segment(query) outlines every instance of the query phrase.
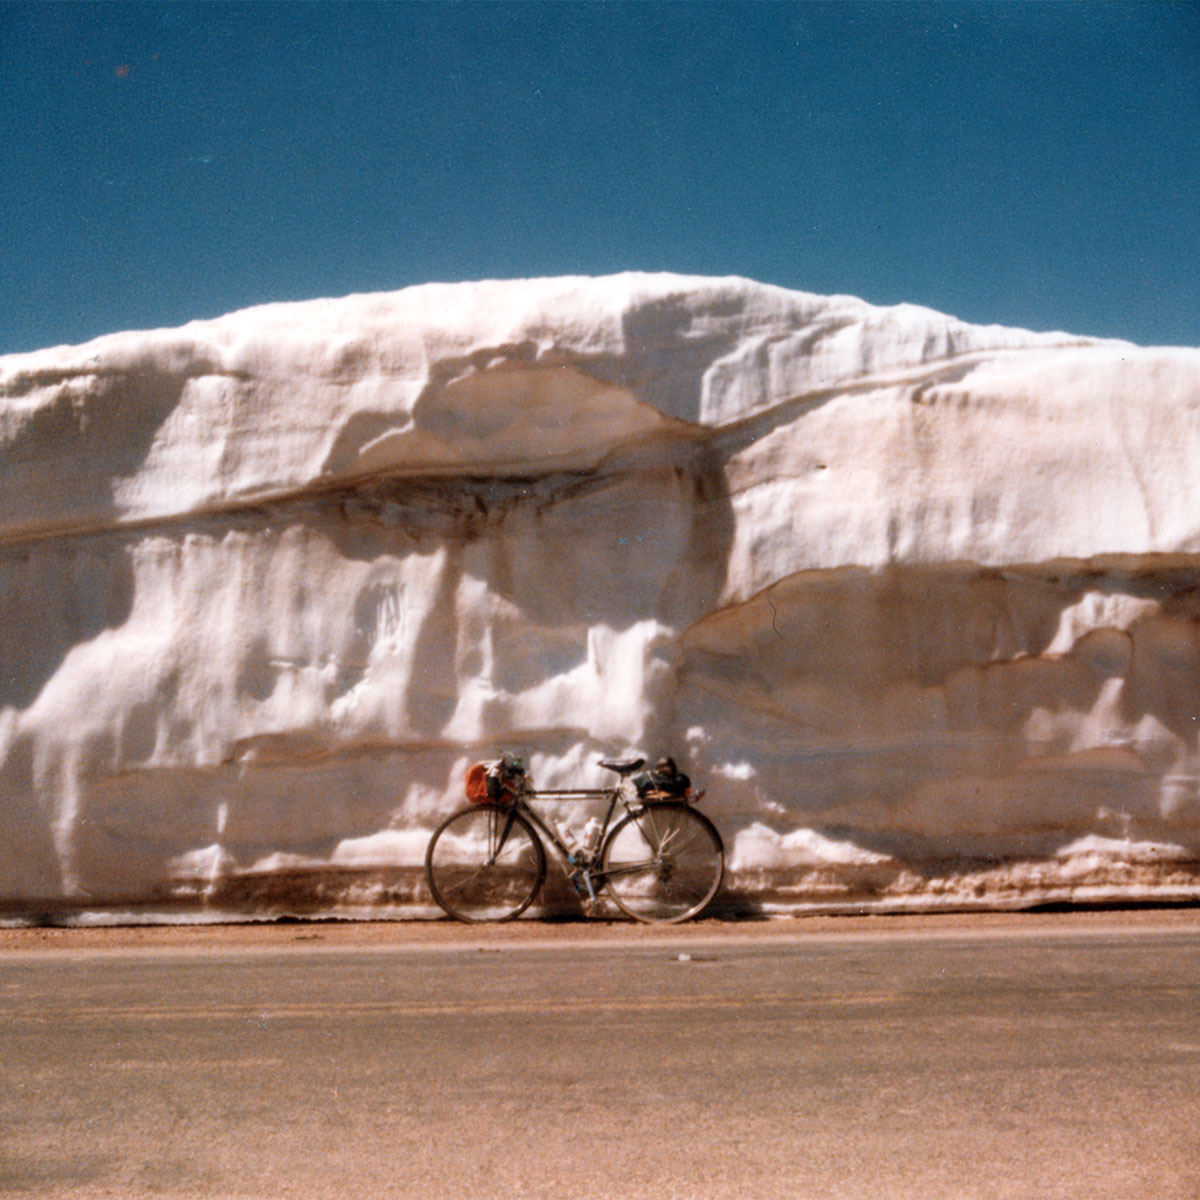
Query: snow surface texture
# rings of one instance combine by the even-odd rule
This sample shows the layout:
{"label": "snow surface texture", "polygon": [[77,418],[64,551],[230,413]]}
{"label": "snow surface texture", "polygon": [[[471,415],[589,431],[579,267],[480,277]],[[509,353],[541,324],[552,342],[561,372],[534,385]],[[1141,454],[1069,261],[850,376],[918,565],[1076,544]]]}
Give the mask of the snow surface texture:
{"label": "snow surface texture", "polygon": [[[164,915],[432,911],[419,872],[429,831],[459,803],[466,766],[507,748],[526,753],[540,788],[604,784],[601,755],[675,753],[696,781],[731,853],[725,912],[1018,903],[1062,898],[1200,896],[1200,352],[967,325],[926,309],[800,294],[743,280],[629,275],[414,287],[397,293],[262,307],[172,330],[125,333],[0,360],[0,805],[0,900],[7,912],[113,909]],[[568,889],[551,877],[544,911],[571,907]],[[564,806],[557,817],[576,828],[589,813]]]}

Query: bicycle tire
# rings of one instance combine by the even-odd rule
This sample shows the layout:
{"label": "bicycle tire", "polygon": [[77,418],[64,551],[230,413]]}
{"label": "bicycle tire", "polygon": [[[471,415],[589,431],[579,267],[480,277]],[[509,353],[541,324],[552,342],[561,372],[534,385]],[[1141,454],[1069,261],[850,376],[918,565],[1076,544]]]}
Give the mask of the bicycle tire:
{"label": "bicycle tire", "polygon": [[724,877],[724,848],[719,833],[706,816],[680,801],[651,802],[622,818],[609,833],[602,850],[601,867],[609,895],[624,913],[643,923],[676,923],[698,916],[716,896]]}
{"label": "bicycle tire", "polygon": [[[427,849],[425,863],[427,881],[436,903],[451,917],[466,922],[508,921],[519,917],[535,899],[545,879],[547,863],[544,848],[535,830],[521,814],[500,804],[473,804],[450,815],[435,829]],[[504,845],[497,847],[497,842],[507,829]]]}

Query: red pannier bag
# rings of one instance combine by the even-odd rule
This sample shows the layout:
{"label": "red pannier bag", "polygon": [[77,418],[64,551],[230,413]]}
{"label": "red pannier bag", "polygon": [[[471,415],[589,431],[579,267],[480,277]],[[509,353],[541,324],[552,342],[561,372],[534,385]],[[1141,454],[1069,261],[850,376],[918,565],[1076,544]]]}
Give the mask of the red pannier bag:
{"label": "red pannier bag", "polygon": [[470,803],[487,803],[489,799],[487,784],[487,766],[483,763],[475,763],[467,770],[465,778],[465,794]]}

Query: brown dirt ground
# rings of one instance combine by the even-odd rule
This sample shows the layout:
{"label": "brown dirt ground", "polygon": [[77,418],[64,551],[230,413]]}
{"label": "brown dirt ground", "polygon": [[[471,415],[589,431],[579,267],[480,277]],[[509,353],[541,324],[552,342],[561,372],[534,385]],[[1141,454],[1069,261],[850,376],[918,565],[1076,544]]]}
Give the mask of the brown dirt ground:
{"label": "brown dirt ground", "polygon": [[738,921],[702,920],[679,926],[643,926],[631,922],[525,920],[506,924],[472,926],[446,921],[288,921],[239,924],[0,928],[0,953],[148,951],[194,953],[276,949],[298,942],[318,942],[331,949],[371,947],[405,949],[470,948],[480,946],[628,945],[712,940],[787,941],[840,936],[969,936],[973,933],[1040,930],[1058,932],[1144,929],[1148,931],[1200,930],[1200,905],[1119,909],[1083,909],[1043,912],[988,912],[852,916],[810,916]]}

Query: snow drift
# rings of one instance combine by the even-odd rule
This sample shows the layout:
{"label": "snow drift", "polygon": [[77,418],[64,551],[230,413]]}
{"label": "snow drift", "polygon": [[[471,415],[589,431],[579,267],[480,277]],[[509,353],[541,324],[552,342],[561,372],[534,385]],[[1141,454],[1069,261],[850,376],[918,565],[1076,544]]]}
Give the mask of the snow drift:
{"label": "snow drift", "polygon": [[527,754],[539,787],[602,784],[601,755],[673,752],[708,790],[705,807],[726,836],[731,866],[726,912],[1200,895],[1200,352],[965,324],[925,309],[800,294],[743,280],[633,275],[425,286],[388,294],[262,307],[172,330],[131,333],[0,359],[0,813],[0,904],[9,912],[125,909],[143,913],[432,912],[419,873],[428,832],[459,802],[466,765],[510,747]]}

